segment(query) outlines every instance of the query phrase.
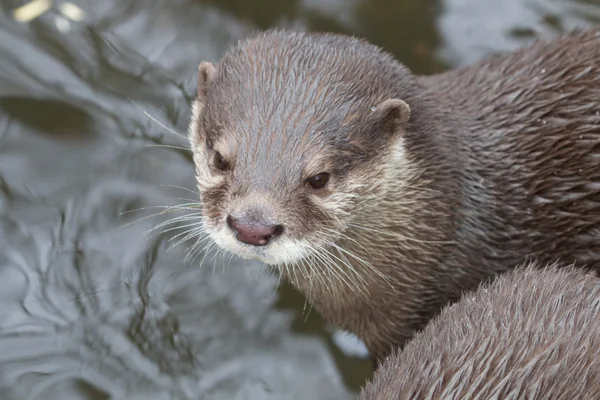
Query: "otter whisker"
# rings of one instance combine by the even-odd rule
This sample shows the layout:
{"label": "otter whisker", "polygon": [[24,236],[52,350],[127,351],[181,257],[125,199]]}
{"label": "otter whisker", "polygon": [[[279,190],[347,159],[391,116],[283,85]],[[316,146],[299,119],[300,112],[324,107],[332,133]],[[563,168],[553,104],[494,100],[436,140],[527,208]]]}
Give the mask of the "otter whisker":
{"label": "otter whisker", "polygon": [[203,252],[205,253],[199,263],[199,268],[202,268],[204,261],[206,257],[217,245],[214,241],[210,241],[208,246],[204,247],[201,244],[199,239],[197,242],[190,246],[187,252],[185,259],[186,262],[189,261],[194,264],[196,258]]}
{"label": "otter whisker", "polygon": [[290,277],[289,270],[287,262],[282,262],[284,263],[280,264],[281,269],[283,269],[283,273],[279,274],[280,278],[280,282],[281,280],[281,276],[284,275],[287,277]]}
{"label": "otter whisker", "polygon": [[181,244],[191,239],[199,236],[199,232],[197,232],[194,228],[190,228],[178,234],[178,236],[182,235],[186,235],[184,237],[179,239],[177,242],[173,243],[169,243],[172,238],[167,241],[169,245],[166,250],[166,252],[169,252],[176,248]]}
{"label": "otter whisker", "polygon": [[[203,254],[202,258],[199,265],[202,267],[207,259],[207,257],[217,251],[218,251],[219,247],[216,243],[213,243],[212,245],[208,247],[209,248],[205,250],[201,245],[197,244],[196,245],[195,255],[193,259],[192,258],[192,262],[195,262],[196,258],[200,256],[200,254]],[[213,274],[215,274],[215,266],[213,263]]]}
{"label": "otter whisker", "polygon": [[200,218],[202,214],[201,212],[197,213],[193,213],[175,217],[168,220],[164,221],[152,228],[145,232],[146,235],[160,229],[175,223],[184,222],[191,220],[196,220]]}
{"label": "otter whisker", "polygon": [[202,203],[199,202],[195,200],[191,200],[191,202],[187,203],[179,204],[168,206],[165,207],[172,208],[191,207],[196,209],[201,208],[203,207]]}
{"label": "otter whisker", "polygon": [[188,151],[192,151],[191,148],[179,146],[172,145],[156,144],[149,144],[140,146],[142,148],[164,148],[180,150]]}
{"label": "otter whisker", "polygon": [[[167,224],[163,224],[165,225],[157,228],[165,228],[164,230],[161,230],[161,233],[165,233],[174,230],[181,229],[193,226],[203,227],[202,217],[197,215],[186,215],[176,221],[170,222]],[[183,225],[180,225],[168,227],[170,225],[177,222],[178,223],[183,223]]]}
{"label": "otter whisker", "polygon": [[[214,264],[215,267],[217,263],[221,263],[222,271],[224,270],[225,264],[222,256],[225,252],[225,249],[220,247],[219,247],[215,254],[213,256],[212,261]],[[220,261],[218,260],[221,259]]]}
{"label": "otter whisker", "polygon": [[[178,226],[180,225],[173,227],[154,233],[150,233],[146,234],[147,237],[152,239],[153,238],[170,233],[170,232],[179,230],[184,229],[185,231],[183,232],[187,232],[189,229],[193,229],[199,224],[197,223],[192,223],[194,224],[190,224],[181,226]],[[170,241],[169,239],[168,242]]]}
{"label": "otter whisker", "polygon": [[[168,228],[160,231],[158,234],[164,234],[172,231],[186,228],[191,227],[196,227],[201,224],[201,220],[200,222],[196,217],[196,220],[192,223],[187,224],[183,225],[180,225]],[[155,230],[156,230],[156,228],[152,228],[148,233],[150,233]],[[192,220],[195,218],[186,218],[186,220]],[[182,222],[185,220],[181,220],[179,221],[175,221],[178,222]]]}
{"label": "otter whisker", "polygon": [[235,254],[231,252],[229,252],[229,258],[227,262],[227,264],[231,264],[233,261],[234,256],[235,258]]}
{"label": "otter whisker", "polygon": [[216,258],[219,253],[223,250],[221,247],[217,247],[215,252],[212,253],[211,263],[213,264],[213,274],[215,274],[215,270],[217,265]]}
{"label": "otter whisker", "polygon": [[300,282],[297,275],[297,268],[295,268],[292,266],[291,270],[293,273],[293,281],[298,282]]}
{"label": "otter whisker", "polygon": [[[244,275],[245,273],[246,280],[251,287],[252,285],[251,279],[250,277],[248,268],[242,268],[244,271]],[[229,258],[227,262],[225,264],[229,265],[231,264],[233,259],[234,253],[230,252],[229,253]],[[256,286],[255,287],[254,285],[253,290],[256,290]]]}
{"label": "otter whisker", "polygon": [[[331,279],[336,280],[342,284],[344,284],[344,281],[339,274],[339,272],[331,267],[332,260],[327,258],[323,253],[325,251],[321,250],[321,252],[314,251],[312,254],[311,260],[321,267],[317,271],[321,270],[324,275],[325,273],[325,277],[326,287]],[[315,269],[313,265],[313,272]]]}
{"label": "otter whisker", "polygon": [[[303,309],[302,313],[306,315],[304,322],[305,323],[307,322],[311,312],[312,308],[312,303],[308,300],[311,296],[314,289],[312,278],[321,279],[320,275],[319,273],[311,274],[308,270],[309,268],[306,263],[306,259],[300,259],[299,261],[305,273],[309,280],[309,287],[306,295],[305,296],[305,300],[303,305]],[[308,305],[308,312],[306,311]]]}
{"label": "otter whisker", "polygon": [[[277,284],[276,284],[273,293],[272,291],[272,296],[274,296],[276,294],[280,287],[283,279],[283,273],[277,273],[277,270],[271,266],[269,264],[268,268],[269,272],[270,270],[272,274],[276,274],[278,278]],[[286,267],[282,264],[281,263],[280,267],[284,268]]]}
{"label": "otter whisker", "polygon": [[199,192],[191,190],[191,189],[185,187],[174,185],[159,185],[162,187],[167,187],[179,189],[187,191],[199,197],[200,196]]}
{"label": "otter whisker", "polygon": [[[368,268],[379,274],[383,275],[380,271],[376,270],[371,264],[335,243],[335,242],[326,238],[330,237],[334,237],[334,235],[323,235],[325,236],[327,244],[337,250],[341,258],[341,252],[345,253],[355,259],[363,265]],[[351,262],[344,257],[345,263],[348,268],[358,277],[366,284],[366,280],[355,270]],[[385,276],[382,276],[383,279],[386,279]]]}
{"label": "otter whisker", "polygon": [[333,295],[332,286],[328,285],[328,281],[327,277],[332,273],[326,269],[324,271],[322,268],[316,269],[312,266],[311,266],[310,262],[311,258],[302,261],[306,261],[307,269],[309,269],[311,276],[315,277],[320,284],[329,292]]}
{"label": "otter whisker", "polygon": [[120,213],[120,215],[123,215],[134,212],[152,208],[163,208],[164,210],[150,215],[141,217],[133,221],[131,221],[120,226],[118,229],[122,229],[131,225],[138,223],[147,219],[159,216],[165,214],[178,211],[193,210],[197,210],[197,208],[180,208],[177,206],[148,206],[150,207],[145,207],[135,210],[131,210]]}
{"label": "otter whisker", "polygon": [[[177,245],[195,237],[197,238],[193,245],[190,248],[190,251],[192,251],[191,249],[195,249],[193,251],[201,251],[203,247],[205,247],[206,243],[211,241],[210,235],[206,233],[202,232],[191,232],[186,240],[181,239],[180,241],[175,244]],[[201,250],[196,250],[196,249],[200,249]]]}
{"label": "otter whisker", "polygon": [[[202,208],[202,204],[195,202],[186,203],[166,206],[148,206],[126,211],[120,213],[120,215],[125,215],[130,213],[142,211],[150,209],[154,209],[159,208],[164,210],[152,215],[144,217],[145,218],[151,217],[162,214],[171,211],[185,210],[183,211],[192,210],[197,210]],[[175,198],[175,200],[182,200],[179,198]]]}
{"label": "otter whisker", "polygon": [[305,259],[298,259],[300,260],[293,261],[292,264],[292,268],[299,270],[303,280],[307,280],[309,284],[309,292],[313,287],[313,278],[318,278],[318,274],[312,274],[308,269],[305,263],[304,264]]}
{"label": "otter whisker", "polygon": [[[179,233],[174,237],[169,239],[168,241],[170,244],[169,250],[177,247],[181,244],[191,239],[195,238],[198,240],[206,241],[210,238],[208,234],[200,227],[193,227]],[[171,241],[177,239],[179,239],[174,243],[170,243]],[[205,237],[201,237],[202,234]]]}
{"label": "otter whisker", "polygon": [[[327,258],[330,262],[328,264],[329,267],[335,267],[330,269],[332,272],[338,270],[339,274],[336,273],[339,277],[341,279],[340,283],[345,283],[350,289],[354,288],[360,292],[364,295],[366,295],[362,287],[357,284],[352,280],[352,276],[348,275],[347,270],[341,267],[334,259],[337,259],[344,266],[348,267],[349,270],[353,268],[346,262],[329,251],[326,248],[319,245],[314,246],[318,248],[322,251],[318,256],[323,256]],[[364,278],[359,276],[360,279],[364,281]],[[350,279],[349,282],[346,278]]]}
{"label": "otter whisker", "polygon": [[200,223],[198,225],[179,233],[167,241],[171,242],[173,240],[177,239],[182,236],[184,237],[180,239],[172,246],[176,247],[180,244],[190,239],[196,237],[200,238],[201,233],[206,236],[201,240],[205,240],[210,238],[206,232],[204,227]]}
{"label": "otter whisker", "polygon": [[[315,252],[313,252],[311,257],[312,261],[317,263],[317,265],[321,267],[320,270],[325,274],[327,279],[324,278],[324,287],[332,296],[334,299],[336,296],[335,290],[336,286],[334,285],[330,285],[329,281],[334,280],[338,280],[339,284],[344,285],[345,283],[338,273],[338,272],[331,268],[327,259],[323,258],[322,254]],[[350,287],[352,285],[347,285]],[[314,270],[314,266],[312,269]]]}
{"label": "otter whisker", "polygon": [[176,230],[182,230],[184,231],[180,232],[173,236],[168,239],[167,238],[167,243],[169,243],[178,238],[189,233],[190,232],[194,231],[199,228],[198,227],[199,223],[198,222],[194,222],[194,223],[184,225],[180,225],[166,229],[163,231],[158,232],[155,236],[163,235]]}
{"label": "otter whisker", "polygon": [[335,236],[339,236],[341,238],[348,240],[357,245],[364,250],[369,255],[371,255],[368,249],[364,247],[364,246],[354,239],[343,233],[335,231],[335,230],[329,228],[325,228],[323,229],[331,233],[331,238],[336,239],[338,238]]}
{"label": "otter whisker", "polygon": [[284,262],[285,273],[290,283],[295,284],[298,282],[295,269],[293,268],[293,264],[291,268],[289,262],[285,261],[287,262]]}
{"label": "otter whisker", "polygon": [[292,263],[292,268],[300,269],[302,275],[304,280],[308,280],[308,286],[304,304],[303,307],[303,313],[305,312],[306,306],[308,302],[308,298],[312,295],[314,287],[313,282],[313,278],[316,278],[316,274],[310,274],[304,262],[303,258]]}
{"label": "otter whisker", "polygon": [[340,246],[335,243],[331,243],[332,246],[336,248],[338,252],[342,252],[355,259],[356,260],[368,269],[373,272],[385,281],[389,285],[392,290],[395,290],[388,277],[372,265],[372,264],[361,258],[356,255],[348,250]]}
{"label": "otter whisker", "polygon": [[148,117],[153,121],[166,130],[171,133],[179,137],[183,138],[186,142],[187,144],[188,140],[187,136],[172,129],[168,127],[159,121],[154,117],[151,115],[138,104],[133,100],[131,98],[127,97],[129,101],[133,103],[136,106]]}
{"label": "otter whisker", "polygon": [[[349,277],[351,273],[355,278],[355,287],[358,288],[360,283],[360,287],[364,287],[366,289],[368,286],[368,282],[363,275],[358,272],[355,268],[351,261],[347,258],[345,254],[341,253],[336,247],[334,247],[332,242],[331,247],[337,250],[338,254],[338,259],[343,259],[344,264],[347,276],[348,275]],[[335,255],[329,250],[328,250],[331,255],[335,257]]]}
{"label": "otter whisker", "polygon": [[[142,207],[130,210],[124,211],[118,214],[121,216],[133,213],[147,210],[152,209],[160,208],[161,209],[165,209],[167,210],[175,208],[179,208],[179,206],[145,206],[147,207]],[[152,215],[150,215],[150,217],[158,215],[159,215],[163,212],[159,212]],[[190,210],[195,208],[189,208],[190,209]],[[189,209],[185,208],[183,209]],[[149,216],[144,216],[147,217]]]}
{"label": "otter whisker", "polygon": [[[193,204],[197,206],[195,208],[201,207],[202,205],[203,204],[197,201],[199,200],[196,199],[180,197],[169,197],[168,200],[179,200],[177,201],[184,200],[191,203],[188,204]],[[175,207],[178,207],[183,205],[175,205]]]}

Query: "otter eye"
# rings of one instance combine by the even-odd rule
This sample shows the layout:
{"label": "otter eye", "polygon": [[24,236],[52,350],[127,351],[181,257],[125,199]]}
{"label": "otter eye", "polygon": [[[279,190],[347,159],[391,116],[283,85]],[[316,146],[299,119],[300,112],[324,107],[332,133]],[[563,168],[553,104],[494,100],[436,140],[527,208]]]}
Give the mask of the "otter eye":
{"label": "otter eye", "polygon": [[327,173],[321,173],[312,177],[307,181],[308,185],[314,189],[318,189],[322,188],[328,183],[329,179],[329,174]]}
{"label": "otter eye", "polygon": [[213,160],[214,164],[216,168],[222,171],[225,171],[229,169],[229,164],[223,157],[219,152],[215,152]]}

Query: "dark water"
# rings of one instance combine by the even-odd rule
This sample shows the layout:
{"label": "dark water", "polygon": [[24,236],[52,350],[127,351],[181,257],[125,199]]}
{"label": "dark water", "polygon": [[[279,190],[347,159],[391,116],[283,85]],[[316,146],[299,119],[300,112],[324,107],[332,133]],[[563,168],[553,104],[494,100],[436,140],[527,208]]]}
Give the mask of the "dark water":
{"label": "dark water", "polygon": [[277,26],[308,30],[330,30],[364,36],[392,52],[416,72],[429,73],[468,63],[494,51],[516,48],[528,40],[600,21],[600,1],[582,0],[257,0],[194,1],[190,0],[76,0],[85,15],[83,21],[69,23],[59,12],[59,1],[41,17],[25,23],[15,22],[12,11],[24,2],[2,0],[0,14],[0,399],[350,399],[372,372],[359,344],[326,326],[315,312],[304,311],[304,298],[258,265],[236,260],[207,258],[200,270],[200,258],[184,260],[189,241],[173,248],[175,231],[144,235],[162,221],[185,212],[168,213],[141,220],[166,206],[196,201],[191,157],[187,150],[160,146],[186,146],[185,132],[197,65],[201,60],[217,60],[226,47],[251,30]]}

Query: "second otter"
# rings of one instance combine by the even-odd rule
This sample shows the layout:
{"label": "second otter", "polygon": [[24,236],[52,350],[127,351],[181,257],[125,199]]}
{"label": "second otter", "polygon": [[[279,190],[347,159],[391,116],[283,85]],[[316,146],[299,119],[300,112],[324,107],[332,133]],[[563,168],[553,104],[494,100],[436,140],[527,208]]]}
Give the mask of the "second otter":
{"label": "second otter", "polygon": [[465,295],[458,303],[446,308],[409,342],[401,352],[395,352],[383,363],[361,395],[361,400],[442,399],[513,399],[600,400],[600,278],[571,267],[559,269],[554,265],[541,269],[536,264],[504,274],[492,284],[481,288],[471,295]]}
{"label": "second otter", "polygon": [[198,93],[189,132],[203,208],[204,231],[223,249],[276,266],[330,322],[359,335],[375,358],[382,358],[422,328],[443,306],[492,276],[534,258],[545,264],[560,260],[600,270],[600,53],[600,30],[581,32],[534,44],[514,53],[495,56],[468,67],[429,77],[417,77],[377,46],[347,36],[273,30],[247,38],[228,51],[218,64],[202,63],[199,68]]}

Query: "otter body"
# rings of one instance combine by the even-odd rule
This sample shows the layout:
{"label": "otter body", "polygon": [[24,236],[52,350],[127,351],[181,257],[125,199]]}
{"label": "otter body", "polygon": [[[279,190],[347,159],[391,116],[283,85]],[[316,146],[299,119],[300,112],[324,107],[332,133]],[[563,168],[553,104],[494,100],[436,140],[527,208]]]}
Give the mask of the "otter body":
{"label": "otter body", "polygon": [[441,399],[524,399],[589,400],[600,399],[600,280],[595,276],[578,269],[566,268],[559,269],[553,265],[540,270],[533,266],[504,274],[489,286],[482,287],[473,294],[466,295],[457,303],[444,309],[399,352],[395,352],[384,362],[361,394],[360,400]]}
{"label": "otter body", "polygon": [[513,53],[494,56],[473,65],[435,76],[419,77],[377,47],[362,40],[341,35],[269,31],[245,39],[228,51],[217,65],[205,62],[199,66],[198,91],[189,132],[203,208],[204,233],[222,248],[246,258],[258,259],[278,268],[330,323],[357,334],[378,360],[406,342],[446,305],[486,280],[531,259],[548,264],[559,260],[600,271],[600,30],[590,30],[539,42]]}

